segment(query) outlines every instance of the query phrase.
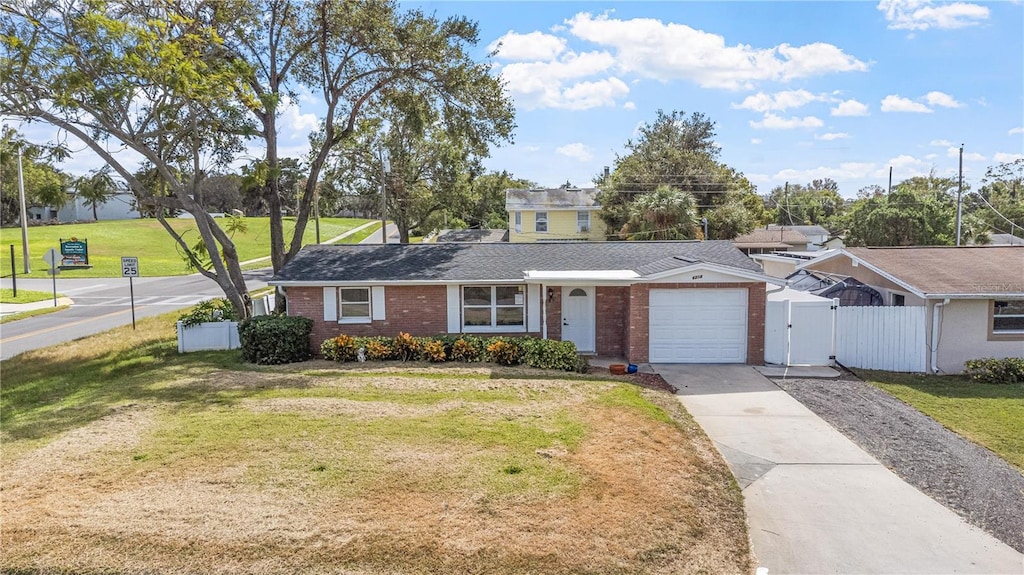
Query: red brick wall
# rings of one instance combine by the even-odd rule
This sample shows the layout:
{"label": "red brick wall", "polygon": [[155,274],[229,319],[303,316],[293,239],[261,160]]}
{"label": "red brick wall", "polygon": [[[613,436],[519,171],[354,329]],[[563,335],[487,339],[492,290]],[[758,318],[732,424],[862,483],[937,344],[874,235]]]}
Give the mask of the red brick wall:
{"label": "red brick wall", "polygon": [[627,323],[629,292],[629,287],[596,287],[596,351],[599,356],[614,357],[623,357],[625,353],[625,340],[624,336]]}
{"label": "red brick wall", "polygon": [[649,289],[697,289],[720,288],[744,288],[748,289],[747,361],[748,365],[764,365],[764,355],[765,283],[673,283],[671,284],[636,284],[629,287],[629,305],[627,335],[628,358],[632,363],[647,362],[649,350]]}
{"label": "red brick wall", "polygon": [[561,308],[562,288],[558,286],[548,286],[542,285],[542,297],[547,298],[548,290],[552,290],[552,295],[546,304],[546,311],[547,335],[548,339],[557,340],[561,340],[562,314]]}
{"label": "red brick wall", "polygon": [[[402,331],[418,337],[447,334],[447,288],[443,285],[425,286],[385,286],[385,320],[354,324],[323,320],[323,287],[289,287],[287,291],[289,315],[299,315],[313,319],[314,325],[310,338],[313,352],[317,354],[321,343],[326,339],[342,334],[354,336],[378,336],[393,337]],[[483,333],[478,335],[488,337],[502,335],[516,336],[531,335],[540,338],[540,333]],[[557,324],[560,328],[560,319]]]}
{"label": "red brick wall", "polygon": [[315,354],[323,340],[343,333],[354,336],[381,336],[394,337],[400,330],[420,337],[447,333],[447,303],[446,286],[385,286],[385,320],[357,324],[341,323],[323,320],[323,287],[289,287],[287,291],[289,315],[300,315],[312,319],[314,324],[310,340]]}

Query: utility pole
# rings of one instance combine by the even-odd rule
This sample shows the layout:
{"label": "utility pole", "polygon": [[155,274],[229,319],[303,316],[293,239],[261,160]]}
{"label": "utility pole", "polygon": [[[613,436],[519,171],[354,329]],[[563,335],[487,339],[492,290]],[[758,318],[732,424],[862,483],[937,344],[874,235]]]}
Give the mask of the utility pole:
{"label": "utility pole", "polygon": [[892,180],[893,168],[894,167],[890,166],[889,173],[888,190],[888,194],[891,194],[892,188]]}
{"label": "utility pole", "polygon": [[20,207],[21,230],[23,250],[23,260],[24,272],[26,275],[31,273],[28,239],[27,211],[23,177],[22,158],[21,149],[19,145],[18,152],[18,183]]}
{"label": "utility pole", "polygon": [[959,171],[958,184],[957,201],[956,224],[956,246],[961,246],[962,202],[963,178],[963,143],[959,150]]}

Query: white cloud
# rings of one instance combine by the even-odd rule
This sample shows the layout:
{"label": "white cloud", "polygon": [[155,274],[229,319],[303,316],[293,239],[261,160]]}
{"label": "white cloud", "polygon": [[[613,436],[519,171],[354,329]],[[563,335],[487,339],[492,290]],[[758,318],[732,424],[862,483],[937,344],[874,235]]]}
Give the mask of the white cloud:
{"label": "white cloud", "polygon": [[577,110],[581,110],[606,106],[614,106],[617,98],[629,94],[629,87],[617,78],[613,77],[592,82],[580,82],[561,92],[561,104],[555,107]]}
{"label": "white cloud", "polygon": [[784,118],[768,112],[762,121],[750,121],[750,127],[757,129],[784,129],[807,128],[816,128],[821,127],[825,124],[818,118],[813,116]]}
{"label": "white cloud", "polygon": [[555,58],[564,51],[566,44],[566,39],[536,31],[525,34],[521,34],[510,31],[488,45],[488,50],[492,52],[497,51],[497,58],[512,61],[527,61],[550,60]]}
{"label": "white cloud", "polygon": [[750,143],[754,145],[757,145],[762,143],[762,140],[758,138],[751,138]]}
{"label": "white cloud", "polygon": [[293,140],[300,139],[307,143],[309,133],[315,130],[319,127],[319,119],[317,115],[313,113],[302,113],[295,101],[285,95],[282,100],[281,116],[279,133]]}
{"label": "white cloud", "polygon": [[540,146],[529,145],[524,147],[524,150],[531,153],[536,152],[541,150]]}
{"label": "white cloud", "polygon": [[780,45],[768,48],[756,48],[743,44],[728,46],[722,36],[701,31],[682,24],[668,23],[649,18],[623,20],[610,18],[607,14],[595,16],[582,11],[566,21],[570,32],[580,39],[614,50],[616,66],[620,71],[663,81],[686,79],[708,88],[749,89],[758,81],[785,81],[837,72],[868,70],[868,65],[831,44],[817,43],[800,46]]}
{"label": "white cloud", "polygon": [[[614,105],[606,99],[612,93],[623,95],[629,91],[622,81],[614,78],[576,84],[567,89],[562,86],[571,81],[607,72],[614,64],[614,59],[608,52],[588,52],[579,54],[570,51],[562,55],[556,60],[545,62],[516,62],[501,67],[500,72],[518,106],[524,109],[551,108],[583,109],[596,105]],[[577,98],[583,101],[576,101],[571,98]]]}
{"label": "white cloud", "polygon": [[933,160],[939,157],[938,154],[932,153],[925,155],[925,159],[932,160]]}
{"label": "white cloud", "polygon": [[836,167],[820,166],[816,168],[799,170],[795,169],[785,169],[778,172],[771,178],[776,181],[811,181],[815,179],[829,178],[837,181],[848,180],[858,180],[868,178],[875,168],[875,164],[859,162],[845,162]]}
{"label": "white cloud", "polygon": [[1023,159],[1024,159],[1024,154],[1014,153],[1010,153],[998,152],[993,155],[993,160],[998,163],[1008,163]]}
{"label": "white cloud", "polygon": [[772,95],[761,92],[747,97],[739,104],[732,103],[731,108],[752,110],[757,112],[780,111],[800,107],[817,100],[822,100],[823,96],[817,96],[808,91],[801,89],[790,91],[781,91]]}
{"label": "white cloud", "polygon": [[1024,127],[1018,127],[1011,129],[1008,131],[1008,135],[1024,134]]}
{"label": "white cloud", "polygon": [[989,18],[989,8],[980,5],[962,2],[943,3],[937,6],[932,4],[931,0],[881,0],[876,8],[884,13],[890,29],[917,30],[926,30],[930,28],[953,29],[976,25]]}
{"label": "white cloud", "polygon": [[903,98],[898,95],[888,95],[881,101],[881,110],[884,112],[903,112],[926,113],[932,113],[931,109],[924,105],[913,101],[907,98]]}
{"label": "white cloud", "polygon": [[634,110],[636,109],[636,105],[633,101],[628,101],[623,104],[623,109],[630,110]]}
{"label": "white cloud", "polygon": [[928,144],[931,146],[946,147],[953,146],[952,142],[942,139],[940,140],[933,140]]}
{"label": "white cloud", "polygon": [[845,139],[851,137],[846,133],[826,133],[819,135],[815,135],[815,139],[827,141],[831,141],[839,139]]}
{"label": "white cloud", "polygon": [[577,142],[558,147],[556,150],[557,153],[577,160],[583,162],[587,162],[593,159],[593,152],[589,147],[582,143]]}
{"label": "white cloud", "polygon": [[[964,161],[985,161],[986,157],[976,152],[964,152],[963,157]],[[958,158],[960,152],[958,147],[949,147],[947,150],[947,157],[952,158]]]}
{"label": "white cloud", "polygon": [[934,106],[938,106],[950,108],[958,108],[964,105],[957,101],[953,97],[945,93],[937,91],[930,92],[924,97],[928,104]]}
{"label": "white cloud", "polygon": [[850,100],[841,101],[836,107],[831,109],[831,116],[866,116],[869,114],[868,110],[868,106],[854,99],[848,99]]}

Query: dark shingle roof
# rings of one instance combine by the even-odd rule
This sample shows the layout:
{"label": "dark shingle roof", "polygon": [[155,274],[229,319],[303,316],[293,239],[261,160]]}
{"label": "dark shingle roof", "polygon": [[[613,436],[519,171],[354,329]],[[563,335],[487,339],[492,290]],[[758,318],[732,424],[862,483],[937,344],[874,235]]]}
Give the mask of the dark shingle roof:
{"label": "dark shingle roof", "polygon": [[[707,241],[703,242],[585,242],[563,243],[466,243],[403,245],[306,245],[270,282],[432,281],[521,280],[526,270],[563,271],[606,270],[634,270],[642,275],[686,266],[693,262],[706,262],[761,274],[760,267],[727,241]],[[674,257],[684,258],[671,267],[664,265]]]}

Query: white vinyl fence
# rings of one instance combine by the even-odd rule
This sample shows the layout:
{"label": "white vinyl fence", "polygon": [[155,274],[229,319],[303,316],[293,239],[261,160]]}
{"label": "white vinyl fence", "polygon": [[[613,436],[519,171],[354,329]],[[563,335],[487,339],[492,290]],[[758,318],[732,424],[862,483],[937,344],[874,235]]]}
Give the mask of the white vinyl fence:
{"label": "white vinyl fence", "polygon": [[212,322],[202,323],[185,327],[181,321],[177,322],[178,348],[179,353],[208,350],[219,350],[236,349],[240,346],[238,330],[238,322]]}
{"label": "white vinyl fence", "polygon": [[900,372],[924,372],[926,368],[926,308],[922,306],[893,307],[887,306],[849,306],[836,309],[836,360],[844,366]]}

